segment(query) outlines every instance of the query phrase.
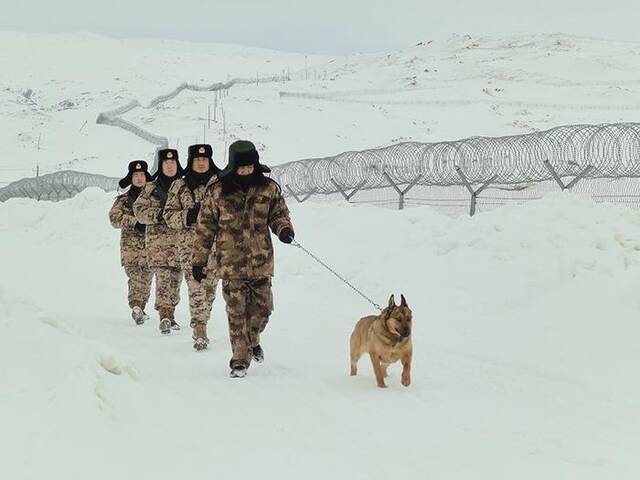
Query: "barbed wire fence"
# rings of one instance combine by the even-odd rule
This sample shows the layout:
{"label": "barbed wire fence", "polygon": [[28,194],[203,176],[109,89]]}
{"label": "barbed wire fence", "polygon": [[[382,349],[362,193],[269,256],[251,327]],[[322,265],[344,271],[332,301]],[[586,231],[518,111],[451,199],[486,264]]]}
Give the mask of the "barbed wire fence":
{"label": "barbed wire fence", "polygon": [[[281,184],[288,195],[301,202],[313,197],[340,198],[353,202],[377,203],[383,205],[394,203],[401,209],[410,204],[427,204],[451,208],[466,203],[472,216],[480,205],[488,208],[491,203],[505,204],[537,198],[552,189],[572,190],[582,182],[580,191],[593,191],[597,199],[610,197],[611,201],[637,199],[640,173],[640,122],[596,125],[567,125],[535,133],[498,137],[475,137],[454,141],[430,143],[408,142],[371,150],[348,152],[329,157],[312,159],[274,166],[272,176]],[[619,194],[623,190],[627,192],[624,197]]]}
{"label": "barbed wire fence", "polygon": [[[354,203],[366,203],[402,209],[408,206],[429,205],[449,214],[458,214],[467,211],[472,215],[480,211],[540,198],[551,191],[566,190],[590,194],[596,201],[607,201],[640,207],[640,122],[596,125],[570,125],[528,134],[497,137],[473,137],[455,141],[428,143],[407,142],[370,150],[346,152],[334,156],[296,161],[272,167],[272,177],[282,185],[285,196],[297,202],[325,200],[344,200]],[[15,197],[58,200],[70,197],[87,187],[97,187],[107,191],[117,190],[117,179],[73,171],[66,171],[15,182],[0,189],[0,202]]]}
{"label": "barbed wire fence", "polygon": [[90,187],[96,187],[108,192],[117,190],[118,179],[105,176],[69,170],[65,170],[37,177],[25,178],[12,183],[0,189],[0,202],[4,202],[12,198],[28,198],[38,200],[61,201],[72,197]]}

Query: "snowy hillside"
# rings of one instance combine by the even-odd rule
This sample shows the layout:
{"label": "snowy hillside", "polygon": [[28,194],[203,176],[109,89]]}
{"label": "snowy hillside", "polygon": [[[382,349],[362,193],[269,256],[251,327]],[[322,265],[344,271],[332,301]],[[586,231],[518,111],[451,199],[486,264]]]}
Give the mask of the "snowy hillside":
{"label": "snowy hillside", "polygon": [[[413,386],[400,387],[399,366],[392,367],[388,390],[378,390],[365,357],[359,377],[348,377],[348,336],[357,319],[373,310],[299,250],[276,244],[275,312],[263,342],[268,360],[251,368],[246,380],[228,379],[229,346],[221,296],[217,299],[211,324],[212,344],[208,352],[194,353],[187,330],[168,338],[159,336],[156,318],[141,327],[134,327],[126,307],[125,277],[118,264],[118,236],[105,219],[113,196],[89,189],[71,200],[55,203],[13,199],[0,205],[0,264],[5,275],[0,276],[0,385],[0,445],[2,478],[96,479],[254,478],[365,479],[412,478],[465,479],[635,479],[638,475],[640,343],[638,282],[640,277],[640,218],[633,210],[560,194],[522,206],[452,220],[424,207],[400,212],[364,206],[317,204],[292,205],[292,215],[300,241],[381,303],[392,293],[405,293],[415,315]],[[188,322],[185,290],[177,319],[185,326]]]}
{"label": "snowy hillside", "polygon": [[[503,135],[549,128],[560,124],[637,121],[640,108],[638,99],[640,44],[556,35],[534,35],[505,38],[473,38],[456,35],[445,41],[424,41],[401,51],[331,58],[274,52],[238,46],[199,44],[159,40],[114,40],[90,34],[48,35],[1,33],[0,38],[0,110],[0,142],[6,149],[0,168],[0,184],[33,174],[36,164],[46,173],[63,167],[116,176],[129,158],[152,156],[154,146],[128,132],[94,123],[99,114],[138,100],[141,105],[121,117],[168,140],[183,151],[188,144],[203,138],[213,144],[220,163],[224,163],[224,146],[237,138],[252,138],[260,148],[267,163],[272,164],[409,140],[436,141],[475,135]],[[233,87],[215,111],[214,93],[185,91],[172,100],[147,109],[149,100],[168,93],[184,82],[205,86],[237,77],[256,78],[289,73],[292,81]],[[204,131],[209,107],[216,121]]]}
{"label": "snowy hillside", "polygon": [[[0,120],[0,143],[10,146],[9,159],[0,164],[2,175],[9,177],[10,167],[17,172],[9,180],[23,176],[38,163],[45,172],[63,167],[98,173],[115,174],[120,172],[122,164],[132,157],[148,157],[154,150],[151,145],[125,132],[94,123],[101,112],[123,106],[133,100],[146,104],[154,97],[168,93],[184,82],[206,85],[236,77],[254,77],[279,74],[304,67],[304,56],[231,45],[214,45],[163,40],[116,40],[89,33],[46,35],[0,32],[0,62],[3,67],[0,73],[0,109],[3,114]],[[202,133],[202,122],[186,114],[180,118],[184,132],[183,146]],[[161,106],[151,116],[163,117],[180,108],[180,103],[213,102],[213,93],[206,98],[186,95],[175,105]],[[153,119],[144,119],[141,125],[154,130]],[[198,115],[206,114],[207,103],[203,103]],[[161,134],[170,135],[171,131],[160,131]]]}

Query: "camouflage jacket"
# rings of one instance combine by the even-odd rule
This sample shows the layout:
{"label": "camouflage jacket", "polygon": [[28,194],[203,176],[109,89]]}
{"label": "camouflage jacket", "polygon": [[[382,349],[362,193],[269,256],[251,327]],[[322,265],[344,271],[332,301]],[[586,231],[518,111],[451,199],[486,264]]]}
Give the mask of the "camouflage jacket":
{"label": "camouflage jacket", "polygon": [[179,237],[179,232],[168,227],[163,218],[163,211],[168,195],[157,184],[156,180],[147,184],[133,206],[134,214],[139,222],[146,224],[145,242],[148,254],[148,259],[150,268],[159,267],[180,267],[178,247]]}
{"label": "camouflage jacket", "polygon": [[[197,187],[192,191],[182,178],[173,182],[168,194],[168,197],[163,216],[166,223],[169,227],[178,231],[179,239],[179,252],[181,265],[185,268],[190,268],[192,264],[192,252],[196,225],[187,225],[187,215],[189,210],[197,203],[201,204],[207,187],[206,185],[201,185]],[[210,185],[215,181],[216,177],[214,175],[209,182]]]}
{"label": "camouflage jacket", "polygon": [[109,212],[109,218],[112,226],[117,229],[121,229],[120,244],[121,266],[147,266],[147,252],[145,246],[145,234],[134,229],[137,220],[133,212],[133,203],[131,195],[125,193],[117,197],[112,207]]}
{"label": "camouflage jacket", "polygon": [[286,227],[292,228],[288,209],[277,184],[271,180],[267,185],[252,187],[245,191],[239,190],[224,196],[220,181],[208,185],[198,219],[193,250],[193,265],[205,265],[213,247],[212,265],[218,278],[225,279],[243,279],[267,277],[273,276],[274,267],[272,242],[269,229],[277,235]]}

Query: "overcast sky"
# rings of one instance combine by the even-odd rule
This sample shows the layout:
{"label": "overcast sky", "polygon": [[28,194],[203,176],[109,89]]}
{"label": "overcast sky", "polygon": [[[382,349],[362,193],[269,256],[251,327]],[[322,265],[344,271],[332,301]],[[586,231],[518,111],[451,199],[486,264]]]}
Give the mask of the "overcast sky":
{"label": "overcast sky", "polygon": [[639,8],[636,0],[412,0],[326,0],[316,1],[296,0],[63,0],[0,0],[0,30],[50,33],[88,31],[118,38],[139,37],[169,38],[198,41],[232,43],[297,52],[335,54],[394,50],[424,40],[445,38],[452,34],[491,35],[556,32],[615,39],[640,41]]}

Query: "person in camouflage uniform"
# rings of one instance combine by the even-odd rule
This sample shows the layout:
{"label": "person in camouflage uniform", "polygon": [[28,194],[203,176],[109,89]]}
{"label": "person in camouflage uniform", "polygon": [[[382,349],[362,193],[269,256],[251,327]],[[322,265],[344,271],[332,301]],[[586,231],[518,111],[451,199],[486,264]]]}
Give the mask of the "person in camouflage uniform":
{"label": "person in camouflage uniform", "polygon": [[191,317],[191,325],[193,329],[194,349],[199,350],[206,349],[209,342],[207,334],[207,324],[209,319],[218,281],[213,272],[200,282],[196,281],[192,274],[192,248],[195,235],[195,226],[201,204],[207,184],[216,180],[216,175],[220,170],[213,162],[211,145],[205,144],[197,144],[189,147],[188,154],[187,172],[183,178],[174,181],[169,191],[167,202],[164,211],[164,219],[167,225],[179,232],[180,239],[179,244],[180,262],[187,284],[189,292],[189,302]]}
{"label": "person in camouflage uniform", "polygon": [[163,149],[158,151],[159,166],[153,181],[147,184],[133,206],[134,213],[138,221],[146,225],[145,242],[148,256],[149,266],[155,276],[156,282],[156,294],[155,309],[159,312],[160,320],[160,330],[162,334],[168,334],[173,330],[180,330],[174,316],[175,309],[180,299],[180,285],[182,277],[178,250],[179,232],[168,227],[163,219],[163,213],[171,184],[182,175],[182,169],[178,161],[178,152],[173,149]]}
{"label": "person in camouflage uniform", "polygon": [[146,183],[151,180],[146,161],[139,160],[128,163],[128,175],[119,181],[120,188],[124,189],[130,186],[128,191],[117,197],[109,213],[110,222],[113,227],[121,230],[120,247],[121,264],[124,268],[128,279],[128,303],[132,311],[131,315],[136,324],[141,325],[149,318],[144,311],[149,298],[152,279],[152,274],[148,266],[147,253],[145,246],[145,225],[138,222],[133,212],[133,204],[140,194]]}
{"label": "person in camouflage uniform", "polygon": [[[260,334],[264,331],[273,308],[271,284],[274,268],[273,248],[269,228],[283,243],[291,243],[295,237],[286,204],[277,183],[264,175],[270,169],[259,163],[259,155],[253,144],[247,141],[236,141],[229,148],[229,164],[218,176],[220,180],[208,186],[198,218],[193,249],[193,277],[199,281],[211,274],[210,267],[222,281],[228,319],[230,339],[233,353],[230,363],[232,377],[244,377],[252,359],[258,362],[264,361],[264,353],[260,345]],[[213,256],[208,269],[206,264],[213,248]]]}

